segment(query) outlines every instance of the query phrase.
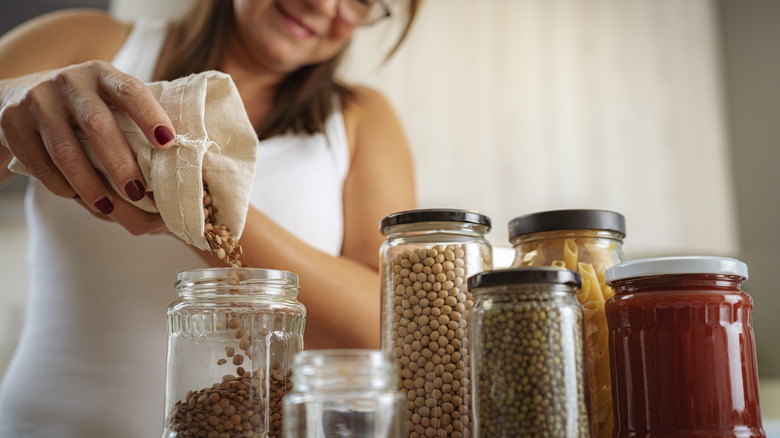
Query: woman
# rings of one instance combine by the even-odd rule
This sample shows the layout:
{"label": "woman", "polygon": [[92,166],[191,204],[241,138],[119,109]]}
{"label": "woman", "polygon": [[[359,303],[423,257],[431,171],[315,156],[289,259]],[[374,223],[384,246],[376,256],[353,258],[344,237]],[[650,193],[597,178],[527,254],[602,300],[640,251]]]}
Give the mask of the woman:
{"label": "woman", "polygon": [[[390,14],[382,0],[202,0],[181,24],[171,26],[146,20],[129,25],[98,12],[68,11],[40,17],[0,38],[0,181],[9,177],[6,165],[15,156],[33,175],[25,203],[30,234],[30,290],[26,325],[0,391],[0,437],[71,436],[157,437],[162,428],[165,348],[165,309],[175,298],[172,284],[178,271],[220,262],[167,234],[159,216],[138,210],[109,189],[103,178],[111,179],[130,200],[150,195],[126,141],[110,113],[111,105],[126,110],[156,148],[167,148],[176,134],[169,119],[142,83],[216,68],[231,75],[261,140],[254,188],[242,241],[244,263],[257,267],[289,270],[300,274],[301,300],[307,307],[306,348],[377,347],[379,339],[378,249],[382,240],[376,225],[385,214],[415,207],[410,154],[400,124],[387,100],[371,89],[341,85],[332,78],[340,56],[356,28]],[[87,134],[109,172],[99,176],[88,163],[73,133],[76,125]],[[419,0],[409,0],[406,30],[414,17]]]}

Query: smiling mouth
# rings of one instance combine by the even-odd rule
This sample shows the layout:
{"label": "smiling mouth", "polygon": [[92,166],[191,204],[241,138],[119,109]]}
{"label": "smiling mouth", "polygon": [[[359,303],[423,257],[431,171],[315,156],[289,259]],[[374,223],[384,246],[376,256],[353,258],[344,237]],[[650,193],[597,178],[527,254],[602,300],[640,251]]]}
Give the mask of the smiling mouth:
{"label": "smiling mouth", "polygon": [[317,32],[306,25],[296,17],[287,12],[281,5],[280,2],[275,2],[274,4],[276,8],[285,20],[288,25],[293,32],[298,36],[303,38],[307,38],[314,37],[318,36]]}

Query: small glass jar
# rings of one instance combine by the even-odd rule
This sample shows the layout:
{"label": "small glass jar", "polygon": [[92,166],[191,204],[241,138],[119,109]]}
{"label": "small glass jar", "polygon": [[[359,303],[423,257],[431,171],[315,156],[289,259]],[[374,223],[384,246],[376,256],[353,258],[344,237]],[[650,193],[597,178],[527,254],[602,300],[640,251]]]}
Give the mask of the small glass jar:
{"label": "small glass jar", "polygon": [[407,425],[409,437],[471,437],[471,390],[468,353],[467,318],[474,301],[466,285],[467,277],[492,267],[492,248],[486,237],[491,225],[489,218],[473,211],[444,209],[403,211],[384,218],[379,225],[387,239],[380,251],[380,276],[382,283],[382,348],[396,360],[400,370],[399,387],[407,397]]}
{"label": "small glass jar", "polygon": [[766,437],[761,421],[755,344],[752,323],[753,299],[740,288],[748,276],[747,265],[732,258],[701,256],[686,256],[635,260],[619,264],[607,270],[607,282],[615,289],[615,296],[606,303],[611,355],[613,401],[616,421],[615,438],[641,437],[652,438],[694,436],[718,438],[741,438]]}
{"label": "small glass jar", "polygon": [[379,350],[316,350],[300,352],[294,359],[292,376],[294,389],[283,398],[285,438],[329,438],[334,437],[375,438],[397,438],[405,434],[405,396],[397,388],[398,370],[391,358]]}
{"label": "small glass jar", "polygon": [[515,259],[511,267],[529,267],[550,266],[569,269],[579,272],[583,278],[582,288],[577,292],[577,300],[583,307],[585,314],[585,339],[588,364],[590,411],[594,438],[612,438],[613,419],[606,317],[604,313],[604,302],[613,295],[612,289],[605,284],[604,277],[606,269],[623,260],[622,243],[626,233],[625,218],[619,213],[603,210],[582,210],[578,209],[540,212],[514,218],[509,224],[509,238],[515,250]]}
{"label": "small glass jar", "polygon": [[470,278],[468,282],[476,303],[470,317],[469,334],[471,353],[472,380],[475,384],[474,409],[474,436],[480,438],[555,437],[591,438],[588,411],[587,369],[584,364],[583,337],[583,311],[574,296],[581,285],[581,275],[571,270],[543,267],[509,269],[484,272]]}
{"label": "small glass jar", "polygon": [[296,299],[299,289],[297,275],[286,271],[244,268],[214,268],[190,270],[179,273],[176,285],[179,298],[167,311],[168,343],[165,406],[166,417],[162,438],[187,437],[281,437],[282,396],[291,389],[290,366],[294,355],[303,349],[305,307]]}

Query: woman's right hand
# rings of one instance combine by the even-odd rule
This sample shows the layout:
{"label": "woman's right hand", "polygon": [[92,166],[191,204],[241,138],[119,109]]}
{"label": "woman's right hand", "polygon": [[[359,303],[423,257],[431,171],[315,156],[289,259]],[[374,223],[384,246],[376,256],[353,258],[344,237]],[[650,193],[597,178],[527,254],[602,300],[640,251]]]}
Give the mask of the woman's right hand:
{"label": "woman's right hand", "polygon": [[[110,179],[129,200],[139,200],[146,195],[146,185],[133,153],[110,108],[115,107],[125,111],[139,127],[153,146],[162,149],[170,146],[175,134],[171,121],[149,90],[140,80],[121,72],[105,61],[91,61],[52,71],[0,81],[0,143],[36,178],[50,191],[58,196],[81,199],[94,212],[110,215],[120,200],[91,165],[73,129],[77,127],[84,132],[107,172],[106,178]],[[126,222],[137,219],[122,213],[121,217],[110,216],[128,228]]]}

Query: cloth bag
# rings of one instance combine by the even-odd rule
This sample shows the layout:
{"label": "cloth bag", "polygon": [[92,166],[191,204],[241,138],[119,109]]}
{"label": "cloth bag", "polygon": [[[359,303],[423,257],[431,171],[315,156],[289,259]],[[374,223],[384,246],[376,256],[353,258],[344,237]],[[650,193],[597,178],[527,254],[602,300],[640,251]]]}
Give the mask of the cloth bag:
{"label": "cloth bag", "polygon": [[[216,71],[208,71],[173,80],[148,83],[147,86],[169,116],[177,134],[172,146],[164,150],[156,149],[127,114],[123,110],[114,109],[113,113],[133,150],[149,190],[154,192],[156,206],[147,198],[131,203],[148,212],[159,212],[171,232],[186,242],[203,250],[211,249],[204,235],[203,180],[207,182],[211,197],[218,210],[216,215],[219,223],[228,226],[233,236],[239,238],[244,228],[255,171],[258,141],[256,133],[245,111],[243,103],[230,76]],[[77,129],[77,136],[94,167],[105,174],[105,170],[84,133]],[[30,175],[15,158],[8,167],[14,172]],[[117,194],[122,193],[114,186]]]}

